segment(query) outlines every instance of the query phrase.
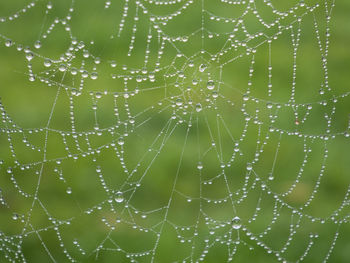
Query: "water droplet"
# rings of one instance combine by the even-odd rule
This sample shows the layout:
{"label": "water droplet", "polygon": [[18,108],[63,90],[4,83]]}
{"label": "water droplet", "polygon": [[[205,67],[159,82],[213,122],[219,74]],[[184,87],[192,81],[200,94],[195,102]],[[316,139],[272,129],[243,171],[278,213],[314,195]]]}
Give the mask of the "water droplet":
{"label": "water droplet", "polygon": [[201,64],[199,67],[199,71],[202,72],[203,72],[207,69],[207,65],[205,64]]}
{"label": "water droplet", "polygon": [[81,77],[85,79],[86,78],[90,75],[89,74],[85,69],[81,74]]}
{"label": "water droplet", "polygon": [[274,178],[274,177],[272,173],[270,173],[268,178],[271,182]]}
{"label": "water droplet", "polygon": [[91,78],[92,80],[96,80],[98,77],[98,73],[96,72],[92,72],[91,74]]}
{"label": "water droplet", "polygon": [[66,71],[66,65],[64,64],[60,64],[59,69],[58,67],[59,71],[64,72]]}
{"label": "water droplet", "polygon": [[71,67],[71,74],[73,75],[77,75],[78,72],[77,68],[73,67],[72,69]]}
{"label": "water droplet", "polygon": [[215,88],[215,84],[214,81],[210,80],[207,82],[207,89],[212,90]]}
{"label": "water droplet", "polygon": [[202,162],[198,162],[197,167],[198,170],[202,170],[203,169],[203,165]]}
{"label": "water droplet", "polygon": [[137,83],[138,82],[141,82],[143,79],[141,75],[138,75],[136,78]]}
{"label": "water droplet", "polygon": [[181,98],[177,98],[176,100],[176,104],[177,106],[181,106],[183,103]]}
{"label": "water droplet", "polygon": [[40,49],[41,47],[41,42],[39,40],[35,42],[34,46],[36,49]]}
{"label": "water droplet", "polygon": [[47,3],[47,9],[52,9],[53,6],[51,1]]}
{"label": "water droplet", "polygon": [[246,169],[249,171],[251,171],[253,169],[253,165],[251,163],[247,163]]}
{"label": "water droplet", "polygon": [[67,195],[68,194],[71,194],[72,192],[72,190],[69,186],[66,190]]}
{"label": "water droplet", "polygon": [[124,145],[124,138],[122,137],[121,136],[118,140],[118,144],[120,145]]}
{"label": "water droplet", "polygon": [[13,43],[12,44],[12,40],[8,39],[5,41],[5,46],[7,47],[11,47]]}
{"label": "water droplet", "polygon": [[106,9],[110,7],[111,3],[111,1],[106,1],[105,3],[105,7]]}
{"label": "water droplet", "polygon": [[202,111],[202,105],[199,103],[197,103],[196,106],[196,112],[198,112]]}
{"label": "water droplet", "polygon": [[123,193],[119,191],[116,193],[115,200],[117,203],[122,203],[124,200]]}
{"label": "water droplet", "polygon": [[117,66],[116,60],[115,62],[113,59],[110,63],[111,67],[114,68]]}
{"label": "water droplet", "polygon": [[30,61],[34,58],[34,54],[32,52],[28,52],[27,54],[26,52],[26,58],[29,62]]}
{"label": "water droplet", "polygon": [[52,65],[52,61],[49,59],[45,59],[44,62],[44,66],[46,67],[50,67]]}
{"label": "water droplet", "polygon": [[237,230],[241,228],[242,224],[241,223],[241,219],[237,216],[235,216],[232,221],[232,228]]}
{"label": "water droplet", "polygon": [[12,219],[14,220],[18,220],[19,219],[19,215],[15,213],[14,215],[13,213]]}
{"label": "water droplet", "polygon": [[100,64],[101,63],[101,59],[98,57],[96,57],[94,63],[96,64]]}
{"label": "water droplet", "polygon": [[102,98],[102,93],[100,92],[96,92],[95,95],[96,98],[98,99]]}
{"label": "water droplet", "polygon": [[246,94],[244,94],[243,97],[243,101],[248,101],[249,100],[249,96]]}

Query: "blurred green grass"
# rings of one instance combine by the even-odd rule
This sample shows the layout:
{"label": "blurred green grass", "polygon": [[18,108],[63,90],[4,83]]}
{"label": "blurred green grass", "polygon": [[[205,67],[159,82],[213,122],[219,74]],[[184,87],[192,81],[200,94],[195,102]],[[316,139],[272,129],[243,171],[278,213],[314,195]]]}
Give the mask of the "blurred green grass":
{"label": "blurred green grass", "polygon": [[[237,158],[231,167],[225,167],[227,183],[222,178],[214,181],[212,185],[201,185],[199,180],[210,180],[222,171],[217,152],[209,151],[201,160],[204,165],[201,179],[196,168],[199,151],[203,154],[213,141],[221,148],[223,159],[227,161],[234,145],[230,135],[238,139],[244,128],[244,117],[241,111],[242,97],[247,87],[250,57],[244,56],[223,69],[223,83],[219,93],[235,103],[233,107],[224,100],[198,114],[178,115],[178,119],[183,118],[185,124],[167,123],[173,112],[169,99],[157,105],[164,97],[165,88],[143,91],[148,88],[167,85],[167,95],[180,96],[183,91],[161,77],[160,73],[156,74],[156,83],[140,83],[140,93],[128,100],[132,114],[137,114],[150,107],[155,107],[136,117],[136,124],[152,118],[125,138],[124,157],[127,167],[135,167],[164,126],[168,135],[174,127],[160,154],[156,153],[162,142],[156,140],[151,152],[137,169],[133,181],[146,174],[139,189],[131,199],[130,205],[143,211],[132,216],[138,226],[151,227],[164,216],[161,212],[150,213],[146,219],[140,218],[142,212],[166,206],[180,165],[176,190],[194,198],[191,202],[175,192],[167,220],[179,226],[195,225],[200,205],[198,198],[220,199],[227,195],[227,185],[233,193],[242,187],[247,165],[254,157],[257,142],[267,133],[268,126],[263,124],[262,137],[258,137],[258,126],[250,122],[246,138],[239,146],[244,155]],[[48,132],[47,159],[64,158],[61,166],[52,161],[44,164],[38,198],[57,221],[76,217],[71,224],[59,226],[63,243],[71,255],[84,262],[130,262],[123,253],[108,250],[82,258],[72,243],[76,237],[86,251],[93,252],[105,237],[109,230],[101,220],[102,216],[114,225],[116,216],[124,219],[109,236],[124,250],[132,253],[152,249],[156,238],[154,234],[137,231],[129,224],[131,217],[126,213],[122,214],[124,203],[114,205],[114,213],[104,201],[108,198],[96,173],[96,166],[101,166],[107,185],[117,190],[128,178],[113,149],[102,148],[100,153],[91,154],[76,160],[67,157],[61,134]],[[131,35],[134,2],[130,2],[130,12],[121,37],[113,40],[109,37],[117,32],[124,1],[113,2],[110,9],[104,10],[102,1],[77,1],[71,22],[72,34],[86,43],[90,52],[101,58],[102,63],[98,67],[99,79],[85,81],[83,95],[74,98],[76,127],[78,131],[92,131],[96,125],[92,106],[95,102],[89,91],[124,92],[123,80],[110,78],[112,73],[122,74],[121,65],[126,65],[130,68],[142,68],[148,30],[147,15],[140,15],[134,52],[131,57],[126,56]],[[328,64],[329,80],[334,93],[321,96],[319,91],[323,78],[321,59],[315,36],[313,15],[306,15],[303,20],[300,46],[298,52],[296,98],[297,103],[313,103],[348,91],[348,71],[350,67],[350,53],[348,48],[350,28],[348,16],[350,5],[347,1],[338,1],[333,11],[331,23],[331,39]],[[0,53],[1,100],[7,112],[18,126],[27,129],[45,127],[57,92],[57,87],[38,82],[29,83],[24,53],[16,51],[15,46],[7,49],[1,41]],[[16,159],[22,164],[42,162],[42,154],[31,150],[22,143],[22,133],[10,134],[17,157],[12,156],[6,132],[0,134],[0,158],[5,162],[1,167],[0,188],[9,207],[1,206],[0,230],[7,235],[21,234],[23,223],[12,219],[13,213],[26,216],[32,204],[32,199],[21,196],[6,173],[6,168],[13,165]],[[302,212],[319,217],[328,216],[339,207],[347,191],[349,165],[348,158],[349,140],[340,136],[327,143],[329,158],[326,162],[326,172],[312,205]],[[276,179],[269,184],[275,193],[286,191],[295,179],[303,159],[304,139],[294,136],[272,133],[259,161],[253,170],[266,181],[273,163],[276,146],[280,139],[281,144],[274,173]],[[55,17],[65,16],[72,1],[55,1],[53,11],[44,19],[46,1],[39,1],[36,7],[20,16],[16,21],[0,24],[0,34],[32,48],[43,26],[47,27]],[[23,238],[23,251],[29,262],[46,262],[50,260],[43,247],[44,243],[57,262],[68,262],[60,245],[59,239],[42,207],[36,202],[32,212],[29,231],[38,229],[43,242],[33,233]],[[293,52],[290,31],[285,31],[278,39],[272,42],[273,94],[271,101],[283,104],[289,100],[292,80]],[[328,252],[337,226],[328,222],[324,224],[312,223],[303,217],[295,237],[285,255],[292,263],[301,256],[307,245],[309,232],[317,232],[320,237],[304,262],[320,262]],[[252,189],[247,200],[235,206],[244,224],[253,232],[261,232],[271,222],[274,199],[258,189]],[[319,173],[323,156],[324,142],[318,138],[305,142],[312,150],[302,178],[296,189],[285,201],[293,207],[303,205],[311,193]],[[267,108],[268,45],[264,44],[257,49],[251,96],[261,99],[259,103],[247,102],[247,112],[253,115],[257,106],[260,110],[260,119],[267,121],[269,112]],[[290,131],[297,129],[303,134],[325,134],[326,124],[323,115],[333,107],[314,106],[308,122],[296,128],[293,112],[289,107],[281,107],[275,126]],[[191,254],[191,244],[180,243],[175,230],[168,224],[164,225],[155,262],[174,262]],[[34,72],[43,71],[43,57],[58,58],[70,44],[70,38],[62,26],[57,26],[48,38],[42,40],[43,46],[32,61]],[[201,25],[201,3],[197,0],[180,18],[172,20],[164,29],[169,36],[188,35]],[[255,247],[252,251],[240,243],[233,262],[276,262],[275,258],[241,232],[240,239]],[[264,241],[277,251],[288,238],[290,224],[293,218],[289,209],[282,207],[278,222]],[[71,132],[68,93],[61,88],[49,128]],[[104,95],[98,102],[97,120],[101,129],[111,127],[116,121],[113,115],[114,102],[111,95]],[[40,165],[35,165],[28,170],[14,169],[15,179],[25,192],[34,193]],[[348,225],[341,225],[339,238],[329,262],[347,262],[350,231]],[[222,221],[230,221],[234,215],[230,203],[203,203],[202,208],[209,216]],[[349,102],[347,97],[339,100],[331,132],[343,132],[348,126]],[[126,131],[121,126],[114,134],[88,135],[92,149],[96,149],[116,139]],[[211,1],[205,1],[207,9],[222,16],[234,17],[241,12],[242,7],[231,7]],[[226,262],[228,249],[225,245],[217,244],[209,250],[204,262]],[[201,38],[197,36],[180,46],[186,56],[191,56],[201,50]],[[204,219],[198,221],[198,246],[194,252],[195,259],[204,246],[203,239],[209,235]],[[77,88],[80,79],[57,72],[50,80]],[[5,16],[22,7],[25,1],[10,2],[1,1],[0,16]],[[205,51],[216,52],[226,39],[206,38],[204,43]],[[206,28],[215,32],[224,32],[230,29],[230,25],[213,21],[206,17]],[[40,147],[44,146],[45,131],[39,131],[28,135],[29,142]],[[177,51],[167,46],[160,65],[168,65],[176,55]],[[325,13],[322,5],[314,14],[320,25],[320,33],[324,34]],[[246,222],[253,215],[260,196],[262,212],[254,223]],[[123,97],[117,99],[121,119],[125,120],[127,115]],[[286,10],[298,1],[273,1],[278,8]],[[72,156],[81,154],[72,138],[66,135]],[[149,66],[155,64],[158,45],[152,42]],[[247,26],[254,32],[261,29],[253,17],[248,17]],[[155,14],[166,14],[178,7],[154,7]],[[79,68],[84,59],[80,51],[72,62],[72,66]],[[195,67],[209,58],[208,54],[195,56]],[[78,139],[84,153],[89,151],[83,136]],[[100,203],[104,203],[90,215],[82,212]],[[261,6],[262,17],[270,19],[271,11]],[[85,60],[87,70],[93,71],[94,64],[91,58]],[[55,168],[62,169],[66,182],[59,180]],[[193,99],[207,106],[202,95],[195,95]],[[119,62],[116,71],[109,66],[111,59]],[[223,118],[230,134],[222,123],[217,121],[217,112]],[[185,133],[191,116],[194,129]],[[138,83],[130,80],[128,89],[133,91]],[[218,68],[212,67],[210,72],[218,79]],[[185,61],[178,58],[176,66],[180,67]],[[140,262],[150,262],[150,256],[145,256]],[[66,195],[67,186],[72,188],[72,195]],[[21,241],[15,236],[11,247]],[[5,252],[0,255],[5,262],[5,254],[11,252]],[[114,247],[109,240],[106,247]],[[126,200],[132,191],[126,191]],[[344,215],[348,214],[348,209],[344,209]],[[189,85],[186,81],[181,87]]]}

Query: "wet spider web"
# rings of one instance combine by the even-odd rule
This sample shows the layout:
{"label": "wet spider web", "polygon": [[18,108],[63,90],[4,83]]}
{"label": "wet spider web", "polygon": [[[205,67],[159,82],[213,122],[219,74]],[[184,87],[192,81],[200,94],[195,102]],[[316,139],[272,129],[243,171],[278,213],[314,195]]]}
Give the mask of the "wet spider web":
{"label": "wet spider web", "polygon": [[11,262],[111,262],[241,262],[260,259],[270,262],[345,262],[350,203],[347,157],[349,150],[349,90],[337,81],[345,72],[333,70],[338,64],[328,53],[332,50],[334,24],[343,23],[334,13],[342,5],[329,0],[309,1],[201,0],[43,1],[0,3],[1,79],[3,83],[1,91],[0,163],[1,181],[0,254],[3,260]]}

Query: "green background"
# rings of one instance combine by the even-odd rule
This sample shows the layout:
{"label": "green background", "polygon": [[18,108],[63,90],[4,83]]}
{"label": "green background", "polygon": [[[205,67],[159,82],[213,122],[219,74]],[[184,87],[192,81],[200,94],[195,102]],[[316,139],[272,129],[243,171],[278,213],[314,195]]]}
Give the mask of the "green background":
{"label": "green background", "polygon": [[[247,92],[252,53],[248,54],[246,48],[229,49],[217,62],[210,59],[224,47],[228,35],[213,34],[233,31],[233,23],[213,20],[202,8],[217,16],[236,19],[248,5],[231,5],[214,0],[195,1],[179,15],[160,28],[169,37],[189,37],[188,42],[172,41],[178,50],[166,41],[158,72],[156,68],[157,54],[161,41],[153,27],[148,66],[144,65],[151,14],[143,14],[140,8],[133,54],[127,57],[135,15],[135,1],[130,1],[124,29],[117,37],[125,1],[112,1],[111,6],[105,10],[103,1],[76,1],[70,20],[66,17],[72,2],[52,0],[53,8],[45,15],[47,1],[41,1],[14,20],[0,23],[0,89],[2,121],[0,128],[0,186],[3,203],[0,207],[1,261],[24,261],[14,253],[19,245],[27,262],[70,262],[64,251],[80,262],[129,262],[132,258],[137,262],[151,262],[152,254],[133,258],[132,254],[150,251],[156,246],[154,262],[196,262],[204,250],[206,238],[211,245],[203,262],[226,262],[235,245],[224,242],[229,236],[237,244],[233,262],[279,262],[276,254],[287,242],[292,224],[297,229],[286,251],[280,254],[289,262],[296,262],[305,251],[311,232],[318,236],[304,262],[322,262],[332,247],[335,234],[340,233],[328,262],[348,262],[350,255],[350,231],[347,221],[342,224],[333,223],[350,215],[346,198],[349,184],[349,137],[344,136],[349,127],[350,102],[348,97],[350,60],[350,21],[348,17],[350,5],[347,1],[337,1],[331,15],[327,69],[330,90],[320,93],[325,81],[322,59],[315,28],[317,21],[322,49],[325,45],[326,17],[324,1],[314,12],[302,15],[300,40],[296,58],[295,106],[289,106],[293,80],[293,49],[291,32],[297,35],[298,22],[294,21],[307,10],[301,6],[281,22],[281,26],[293,25],[292,29],[283,29],[271,45],[272,77],[272,96],[268,96],[269,47],[263,36],[247,42],[247,47],[256,48],[253,77],[248,102],[243,99]],[[294,190],[277,205],[279,215],[268,234],[257,241],[250,238],[248,231],[256,235],[266,230],[271,222],[276,201],[274,194],[283,194],[293,185],[305,159],[305,148],[310,149],[302,175]],[[263,32],[269,37],[280,31],[276,26],[266,30],[251,12],[242,19],[249,33]],[[73,43],[70,34],[84,44],[84,48],[74,50],[66,72],[59,72],[59,59]],[[28,5],[28,1],[0,1],[0,17],[7,17]],[[178,10],[186,1],[171,6],[153,5],[140,1],[155,15],[166,15]],[[36,54],[31,62],[36,81],[28,81],[28,65],[24,51],[17,51],[18,45],[27,46]],[[271,23],[277,16],[261,1],[256,1],[257,10],[263,19]],[[82,73],[74,76],[69,71],[82,66],[90,75],[84,82],[81,96],[71,96],[79,87]],[[322,178],[314,198],[308,207],[302,208],[310,197],[318,180],[326,149],[328,153]],[[277,10],[285,12],[297,5],[298,1],[271,1]],[[232,230],[231,221],[236,215],[241,218],[241,230]],[[208,80],[214,80],[218,99],[205,87]],[[313,106],[305,121],[296,126],[296,113],[301,121],[309,104]],[[56,18],[60,20],[47,38],[41,38]],[[241,42],[247,38],[240,28],[233,39]],[[116,191],[122,191],[124,200],[121,204],[114,201]],[[73,106],[76,139],[72,128],[70,99]],[[49,68],[44,68],[45,57],[57,61]],[[274,180],[268,180],[275,159],[277,145],[280,145],[273,171]],[[82,256],[73,240],[77,241],[87,254]],[[256,150],[265,142],[263,150],[255,161]],[[98,172],[98,167],[109,192],[105,191]],[[332,116],[328,133],[325,115]],[[307,215],[328,220],[312,222]],[[42,44],[41,49],[35,49],[34,44],[39,38]],[[267,244],[275,253],[270,253],[259,244]],[[209,67],[202,73],[198,69],[202,63]],[[253,171],[246,171],[247,163],[253,163]],[[244,188],[248,189],[247,197],[238,202],[244,193]],[[91,79],[91,72],[98,72],[97,80]],[[239,142],[239,152],[234,154],[235,142]],[[4,46],[7,39],[13,40],[11,47]],[[331,215],[341,206],[341,211],[330,220]],[[199,30],[204,21],[203,41]],[[155,74],[155,82],[148,81],[151,73]],[[202,111],[194,110],[197,103],[201,103]],[[119,137],[125,137],[123,146],[118,144]],[[291,207],[301,212],[301,216],[292,213]],[[304,1],[310,7],[319,1]],[[136,82],[137,76],[143,76],[147,80]],[[116,68],[109,66],[114,59],[118,63]],[[129,76],[126,85],[123,79],[115,76]],[[201,171],[197,170],[198,161],[204,165]],[[235,210],[228,196],[232,192]],[[37,191],[38,201],[33,202],[33,195]],[[179,49],[184,56],[175,59]],[[119,119],[114,114],[115,105],[119,112]],[[231,63],[225,63],[236,56],[241,56]],[[103,247],[97,254],[96,250],[103,241]],[[101,63],[95,64],[95,57],[100,57]],[[256,220],[249,221],[258,210]],[[46,161],[42,164],[44,147]],[[155,232],[160,232],[159,244]],[[84,58],[84,49],[90,55]],[[182,70],[185,78],[178,77]],[[191,60],[194,68],[187,66]],[[277,121],[271,123],[273,114]],[[200,82],[193,86],[193,79]],[[69,24],[70,33],[64,27]]]}

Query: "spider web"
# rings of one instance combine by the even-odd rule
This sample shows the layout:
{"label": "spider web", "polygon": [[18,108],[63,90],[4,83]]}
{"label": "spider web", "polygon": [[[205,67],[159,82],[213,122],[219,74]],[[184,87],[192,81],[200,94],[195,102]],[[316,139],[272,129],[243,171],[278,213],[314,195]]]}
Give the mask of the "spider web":
{"label": "spider web", "polygon": [[[0,185],[1,218],[0,223],[0,253],[2,260],[10,262],[186,262],[241,262],[257,260],[264,262],[346,262],[349,227],[349,181],[347,177],[349,146],[349,90],[344,85],[346,73],[339,65],[341,58],[332,58],[329,53],[345,57],[349,52],[342,51],[341,36],[335,26],[346,24],[340,11],[348,6],[328,0],[321,1],[163,0],[84,1],[80,0],[51,1],[38,0],[0,3],[1,74]],[[332,31],[341,41],[334,41]]]}

